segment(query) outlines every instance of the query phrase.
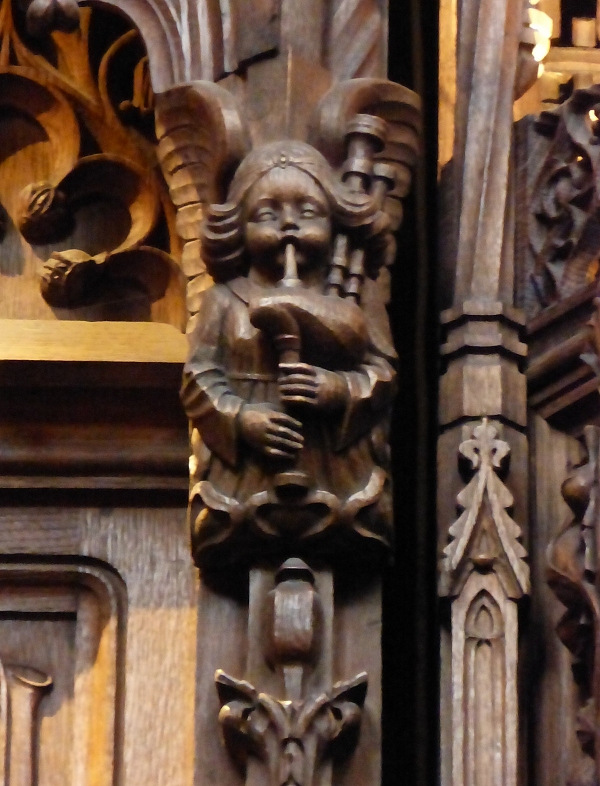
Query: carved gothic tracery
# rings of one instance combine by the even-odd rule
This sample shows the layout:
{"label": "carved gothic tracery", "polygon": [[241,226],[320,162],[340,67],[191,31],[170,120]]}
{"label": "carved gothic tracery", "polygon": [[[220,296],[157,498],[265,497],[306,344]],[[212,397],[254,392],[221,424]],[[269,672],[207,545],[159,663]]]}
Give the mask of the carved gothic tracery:
{"label": "carved gothic tracery", "polygon": [[[184,316],[180,303],[180,272],[173,256],[178,254],[178,240],[169,227],[171,210],[156,165],[151,126],[145,118],[152,109],[153,98],[148,79],[148,61],[137,33],[122,24],[104,51],[98,53],[95,30],[101,23],[102,12],[79,8],[76,3],[38,0],[25,4],[3,2],[0,11],[0,203],[2,207],[2,281],[30,298],[29,315],[38,318],[130,319],[168,321],[180,327]],[[35,305],[35,281],[44,300]]]}

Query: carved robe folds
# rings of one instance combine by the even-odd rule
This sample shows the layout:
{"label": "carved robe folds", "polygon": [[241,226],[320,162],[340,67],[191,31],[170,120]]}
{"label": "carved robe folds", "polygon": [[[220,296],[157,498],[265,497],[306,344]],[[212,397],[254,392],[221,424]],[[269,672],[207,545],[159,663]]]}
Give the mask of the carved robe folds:
{"label": "carved robe folds", "polygon": [[[253,459],[240,437],[238,415],[245,402],[258,402],[280,407],[276,360],[270,339],[250,324],[249,302],[260,298],[265,291],[240,277],[225,285],[216,285],[206,293],[192,341],[194,348],[186,369],[183,398],[189,416],[202,435],[206,465],[204,479],[195,486],[192,499],[192,518],[198,558],[202,564],[202,554],[221,548],[224,560],[252,564],[252,560],[267,550],[283,555],[292,548],[299,552],[327,549],[330,560],[353,561],[363,564],[390,545],[391,529],[385,438],[381,422],[393,395],[394,372],[387,358],[371,344],[358,368],[341,372],[349,390],[346,404],[335,412],[316,413],[304,421],[304,444],[293,475],[284,471],[278,461]],[[306,472],[308,486],[298,486],[299,472]],[[318,347],[308,347],[305,356],[318,358]],[[319,540],[317,544],[303,545],[303,539]]]}

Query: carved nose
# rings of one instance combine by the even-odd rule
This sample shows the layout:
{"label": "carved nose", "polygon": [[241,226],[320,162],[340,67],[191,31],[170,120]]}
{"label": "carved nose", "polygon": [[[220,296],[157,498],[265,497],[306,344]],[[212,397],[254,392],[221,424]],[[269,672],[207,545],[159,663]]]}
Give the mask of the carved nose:
{"label": "carved nose", "polygon": [[296,217],[293,210],[292,206],[284,206],[282,211],[281,218],[281,226],[282,230],[298,229],[298,225]]}

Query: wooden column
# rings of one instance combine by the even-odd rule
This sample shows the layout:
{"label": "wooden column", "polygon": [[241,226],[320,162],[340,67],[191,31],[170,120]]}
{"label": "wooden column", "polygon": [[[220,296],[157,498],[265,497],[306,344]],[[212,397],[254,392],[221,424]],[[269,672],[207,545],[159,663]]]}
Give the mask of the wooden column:
{"label": "wooden column", "polygon": [[[444,226],[449,227],[441,252],[454,272],[453,304],[442,313],[444,370],[440,383],[438,463],[438,505],[440,544],[440,594],[448,600],[446,627],[442,630],[441,719],[442,780],[443,786],[514,786],[517,782],[518,737],[517,663],[518,641],[518,600],[529,591],[529,573],[521,540],[526,518],[527,474],[526,389],[523,365],[527,347],[522,343],[523,317],[513,306],[513,236],[511,143],[513,102],[522,67],[519,58],[522,46],[524,3],[519,0],[474,1],[464,0],[457,11],[459,22],[456,38],[456,98],[453,128],[453,155],[443,175]],[[445,121],[442,151],[447,150],[451,125]],[[444,97],[454,92],[445,79]]]}

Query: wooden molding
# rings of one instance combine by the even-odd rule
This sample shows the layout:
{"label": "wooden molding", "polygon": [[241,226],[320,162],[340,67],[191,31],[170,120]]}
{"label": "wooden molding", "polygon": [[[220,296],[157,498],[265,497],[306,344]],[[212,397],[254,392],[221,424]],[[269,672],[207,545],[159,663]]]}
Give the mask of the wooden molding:
{"label": "wooden molding", "polygon": [[130,322],[93,322],[4,319],[0,321],[0,363],[7,361],[50,361],[58,363],[119,363],[123,364],[154,363],[182,365],[187,351],[186,338],[173,326],[160,323]]}

